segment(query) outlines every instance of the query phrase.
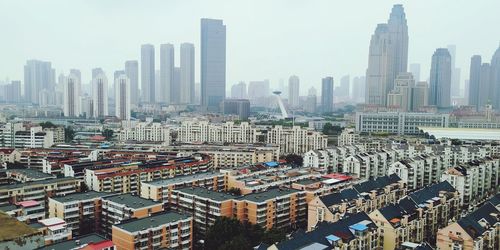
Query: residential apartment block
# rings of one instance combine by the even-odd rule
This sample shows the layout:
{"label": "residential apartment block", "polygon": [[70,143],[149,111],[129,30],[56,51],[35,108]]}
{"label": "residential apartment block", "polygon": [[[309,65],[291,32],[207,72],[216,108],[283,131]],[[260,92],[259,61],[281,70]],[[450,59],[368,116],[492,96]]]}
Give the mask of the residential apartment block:
{"label": "residential apartment block", "polygon": [[213,143],[257,143],[257,129],[246,121],[238,125],[233,122],[228,122],[221,124],[214,124],[207,121],[184,121],[179,128],[177,141],[184,143],[202,142]]}
{"label": "residential apartment block", "polygon": [[419,113],[393,112],[356,112],[356,132],[373,133],[380,133],[380,132],[392,134],[405,135],[420,134],[419,127],[449,127],[449,114]]}
{"label": "residential apartment block", "polygon": [[280,125],[273,126],[275,127],[267,129],[267,143],[281,146],[280,147],[280,152],[285,153],[283,154],[292,153],[299,154],[304,153],[310,150],[324,149],[327,148],[327,144],[328,140],[326,135],[324,135],[320,132],[303,128],[299,126],[294,126],[290,128],[284,127]]}
{"label": "residential apartment block", "polygon": [[169,145],[171,142],[170,128],[165,126],[160,123],[148,122],[141,122],[127,128],[127,126],[121,129],[118,136],[120,141],[129,141],[152,142],[161,142],[167,145]]}

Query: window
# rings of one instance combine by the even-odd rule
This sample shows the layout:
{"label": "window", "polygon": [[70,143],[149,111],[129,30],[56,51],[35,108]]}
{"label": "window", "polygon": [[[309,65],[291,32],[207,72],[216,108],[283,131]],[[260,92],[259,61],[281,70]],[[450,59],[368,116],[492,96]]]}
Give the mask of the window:
{"label": "window", "polygon": [[318,207],[317,210],[317,222],[320,222],[324,220],[324,208],[320,207]]}

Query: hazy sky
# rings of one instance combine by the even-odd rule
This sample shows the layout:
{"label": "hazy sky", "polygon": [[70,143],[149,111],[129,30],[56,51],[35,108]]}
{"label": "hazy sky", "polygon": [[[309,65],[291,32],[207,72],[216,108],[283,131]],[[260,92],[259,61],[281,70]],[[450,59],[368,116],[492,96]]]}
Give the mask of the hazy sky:
{"label": "hazy sky", "polygon": [[81,69],[84,84],[90,80],[91,68],[102,67],[111,80],[114,70],[122,69],[125,60],[140,59],[140,44],[149,43],[156,45],[157,68],[159,68],[159,44],[164,43],[175,43],[177,63],[180,42],[194,42],[196,50],[196,79],[199,80],[200,17],[223,19],[227,29],[227,89],[236,82],[269,79],[274,86],[282,78],[288,80],[289,75],[296,74],[301,78],[301,93],[305,94],[310,85],[319,89],[321,77],[333,75],[336,85],[341,76],[348,74],[352,76],[364,75],[367,66],[369,41],[377,23],[386,22],[393,4],[400,3],[404,5],[409,27],[409,63],[422,63],[422,79],[427,79],[432,53],[436,48],[457,44],[457,66],[462,68],[462,81],[468,78],[470,56],[480,53],[488,62],[500,43],[500,1],[496,0],[382,1],[359,1],[264,0],[240,1],[233,0],[219,1],[212,0],[146,1],[119,0],[0,0],[0,79],[23,79],[23,64],[28,59],[50,60],[58,73],[68,72],[71,67]]}

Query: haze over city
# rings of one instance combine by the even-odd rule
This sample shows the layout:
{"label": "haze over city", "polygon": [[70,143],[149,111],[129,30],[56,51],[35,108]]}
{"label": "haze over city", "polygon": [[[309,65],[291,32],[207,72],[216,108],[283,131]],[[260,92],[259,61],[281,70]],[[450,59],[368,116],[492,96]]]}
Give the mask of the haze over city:
{"label": "haze over city", "polygon": [[290,75],[298,75],[301,80],[301,94],[306,95],[310,85],[320,89],[322,76],[332,75],[337,86],[342,75],[365,76],[368,60],[369,41],[378,23],[387,22],[388,11],[395,2],[404,4],[408,24],[409,42],[408,63],[421,63],[422,80],[428,78],[432,53],[437,48],[453,44],[457,46],[456,64],[462,71],[462,85],[468,74],[470,57],[477,53],[489,59],[500,43],[499,15],[500,1],[490,0],[478,2],[472,1],[235,1],[151,1],[142,4],[135,1],[68,1],[60,0],[38,1],[15,1],[5,0],[0,5],[1,26],[3,39],[0,49],[0,79],[23,79],[23,64],[30,58],[51,61],[57,73],[67,73],[72,67],[82,71],[82,84],[91,81],[91,68],[101,67],[109,74],[122,68],[125,60],[140,59],[140,44],[150,43],[158,46],[163,43],[174,43],[176,47],[183,42],[195,43],[196,66],[195,77],[199,83],[200,19],[204,17],[222,19],[227,27],[227,92],[237,82],[270,79],[272,87],[276,88],[280,79],[287,80]]}

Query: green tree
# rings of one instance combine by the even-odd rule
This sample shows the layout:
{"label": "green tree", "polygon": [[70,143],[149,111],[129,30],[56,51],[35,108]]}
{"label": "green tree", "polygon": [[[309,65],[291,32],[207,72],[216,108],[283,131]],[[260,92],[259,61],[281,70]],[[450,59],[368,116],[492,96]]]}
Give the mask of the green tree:
{"label": "green tree", "polygon": [[232,188],[228,189],[228,192],[235,195],[241,195],[241,189],[234,187],[230,187]]}
{"label": "green tree", "polygon": [[42,122],[38,124],[44,129],[47,128],[53,128],[57,127],[56,125],[49,121],[45,121],[47,122]]}
{"label": "green tree", "polygon": [[71,142],[74,138],[75,132],[71,126],[67,126],[64,128],[65,132],[65,142]]}
{"label": "green tree", "polygon": [[113,138],[114,131],[110,129],[105,129],[102,133],[102,135],[107,139],[105,140],[109,140]]}

